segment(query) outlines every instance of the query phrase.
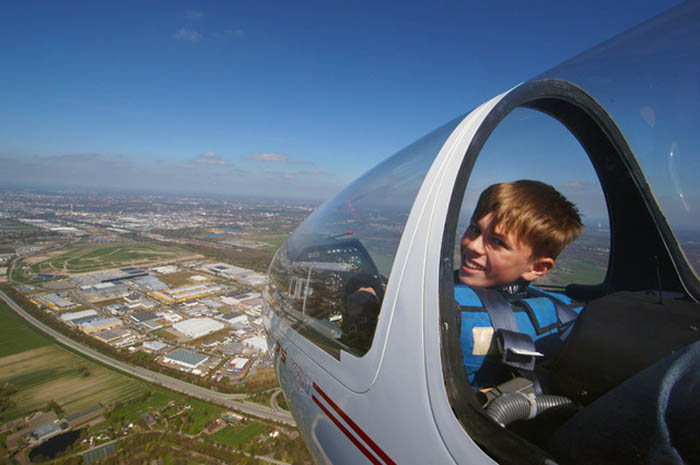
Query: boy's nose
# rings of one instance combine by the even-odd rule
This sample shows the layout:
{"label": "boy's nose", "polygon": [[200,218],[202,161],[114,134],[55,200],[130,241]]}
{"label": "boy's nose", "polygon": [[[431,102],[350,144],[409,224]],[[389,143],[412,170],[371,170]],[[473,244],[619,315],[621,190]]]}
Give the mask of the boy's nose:
{"label": "boy's nose", "polygon": [[474,239],[467,241],[466,248],[470,251],[481,256],[484,252],[482,235],[481,234]]}

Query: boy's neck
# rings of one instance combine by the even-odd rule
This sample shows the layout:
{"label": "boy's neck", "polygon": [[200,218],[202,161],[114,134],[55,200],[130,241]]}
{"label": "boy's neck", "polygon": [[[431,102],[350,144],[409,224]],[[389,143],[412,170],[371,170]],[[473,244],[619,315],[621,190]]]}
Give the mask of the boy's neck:
{"label": "boy's neck", "polygon": [[[527,288],[531,283],[530,281],[526,281],[520,278],[517,279],[517,280],[507,284],[496,286],[489,288],[500,292],[508,299],[515,298],[527,293]],[[459,270],[454,270],[454,281],[456,284],[460,284],[459,274]]]}
{"label": "boy's neck", "polygon": [[526,292],[527,288],[531,282],[520,279],[515,281],[504,285],[496,286],[490,288],[500,292],[508,297],[516,297]]}

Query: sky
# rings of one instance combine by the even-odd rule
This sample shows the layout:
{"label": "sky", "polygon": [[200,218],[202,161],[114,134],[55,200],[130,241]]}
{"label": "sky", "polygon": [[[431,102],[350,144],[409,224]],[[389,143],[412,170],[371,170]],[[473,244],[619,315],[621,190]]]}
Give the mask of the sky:
{"label": "sky", "polygon": [[104,190],[125,190],[326,199],[355,178],[421,136],[488,99],[673,6],[677,1],[640,0],[631,8],[610,0],[515,2],[387,2],[167,1],[72,2],[27,0],[0,5],[0,189],[20,186]]}

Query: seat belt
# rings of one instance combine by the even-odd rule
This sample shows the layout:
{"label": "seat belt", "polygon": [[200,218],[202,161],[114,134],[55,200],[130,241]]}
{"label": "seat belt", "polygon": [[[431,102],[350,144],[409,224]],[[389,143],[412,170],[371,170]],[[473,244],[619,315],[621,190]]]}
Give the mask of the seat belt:
{"label": "seat belt", "polygon": [[533,286],[528,286],[527,291],[537,297],[544,297],[549,299],[554,305],[560,325],[559,331],[561,341],[565,340],[568,336],[578,315],[573,309],[556,298]]}
{"label": "seat belt", "polygon": [[489,316],[501,355],[501,362],[516,371],[519,375],[532,381],[539,395],[541,391],[541,386],[534,373],[535,359],[544,355],[537,352],[533,341],[530,336],[519,331],[511,306],[507,300],[497,290],[473,287],[472,289],[481,301]]}

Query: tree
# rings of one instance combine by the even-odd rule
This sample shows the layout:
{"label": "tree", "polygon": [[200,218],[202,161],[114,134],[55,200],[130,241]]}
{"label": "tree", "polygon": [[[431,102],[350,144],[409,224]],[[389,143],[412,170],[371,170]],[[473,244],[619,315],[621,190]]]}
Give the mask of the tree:
{"label": "tree", "polygon": [[51,400],[48,405],[48,410],[52,410],[56,413],[57,417],[62,418],[64,414],[64,412],[62,408],[55,400]]}

